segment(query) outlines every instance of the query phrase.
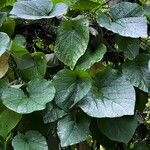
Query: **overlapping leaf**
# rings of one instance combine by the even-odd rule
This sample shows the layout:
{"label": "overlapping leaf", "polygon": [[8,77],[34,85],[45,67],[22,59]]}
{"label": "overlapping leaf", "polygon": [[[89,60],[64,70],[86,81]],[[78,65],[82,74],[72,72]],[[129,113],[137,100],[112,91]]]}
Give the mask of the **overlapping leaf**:
{"label": "overlapping leaf", "polygon": [[57,4],[53,6],[53,4],[51,0],[24,0],[22,1],[18,1],[14,4],[13,8],[10,13],[11,14],[16,16],[17,17],[25,19],[29,19],[34,20],[46,18],[52,18],[58,16],[60,16],[66,13],[68,8],[66,4],[60,3]]}
{"label": "overlapping leaf", "polygon": [[39,132],[35,131],[27,131],[25,135],[20,133],[17,134],[19,135],[16,135],[12,142],[12,147],[13,145],[14,150],[48,150],[48,146],[46,140]]}
{"label": "overlapping leaf", "polygon": [[65,69],[57,73],[53,79],[54,87],[55,85],[56,91],[55,100],[57,105],[61,108],[68,111],[69,107],[70,108],[82,99],[89,91],[91,87],[91,79],[88,73],[83,71],[73,71]]}
{"label": "overlapping leaf", "polygon": [[99,128],[104,135],[105,135],[110,139],[115,141],[122,142],[127,144],[129,142],[133,135],[137,127],[138,123],[137,118],[132,116],[126,116],[128,117],[116,118],[108,118],[100,119],[98,120],[98,124]]}
{"label": "overlapping leaf", "polygon": [[150,58],[150,56],[145,54],[140,54],[142,55],[138,55],[133,61],[127,60],[123,66],[123,73],[128,80],[136,87],[137,87],[142,90],[146,92],[149,92],[150,90],[150,71],[148,65]]}
{"label": "overlapping leaf", "polygon": [[11,87],[7,88],[2,92],[2,96],[3,104],[10,109],[16,112],[21,113],[25,113],[23,114],[30,113],[36,111],[45,109],[47,103],[53,100],[55,93],[55,89],[52,84],[47,81],[43,79],[39,80],[40,79],[36,79],[31,81],[27,84],[27,87],[24,92],[20,89],[13,88]]}
{"label": "overlapping leaf", "polygon": [[63,147],[64,147],[78,143],[82,142],[82,141],[86,140],[87,137],[89,133],[89,127],[90,123],[89,118],[88,120],[85,116],[84,119],[81,115],[78,121],[73,120],[73,118],[72,117],[68,115],[61,119],[58,123],[57,129],[57,133],[60,139],[61,145]]}
{"label": "overlapping leaf", "polygon": [[97,21],[100,26],[112,31],[112,32],[120,34],[122,36],[130,37],[135,38],[143,37],[147,37],[147,21],[146,17],[143,16],[144,12],[142,12],[142,8],[138,5],[139,4],[126,2],[122,2],[118,4],[111,8],[109,13],[110,17],[107,15],[101,12],[99,12],[97,17]]}
{"label": "overlapping leaf", "polygon": [[60,26],[58,29],[58,33],[55,48],[54,50],[58,58],[66,65],[73,69],[76,64],[78,60],[85,52],[88,44],[89,38],[89,23],[87,19],[83,16],[78,16],[78,17],[71,19],[62,21]]}
{"label": "overlapping leaf", "polygon": [[98,74],[95,80],[95,86],[93,86],[92,90],[83,98],[79,104],[79,107],[86,113],[90,116],[99,118],[110,117],[108,118],[118,117],[126,115],[133,115],[134,113],[135,99],[135,92],[133,87],[130,83],[130,82],[126,80],[124,76],[121,75],[115,70],[108,69],[103,72]]}

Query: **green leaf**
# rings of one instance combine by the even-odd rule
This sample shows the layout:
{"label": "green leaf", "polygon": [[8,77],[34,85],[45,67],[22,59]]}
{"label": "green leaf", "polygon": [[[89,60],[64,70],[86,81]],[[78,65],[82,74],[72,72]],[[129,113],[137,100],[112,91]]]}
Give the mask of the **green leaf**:
{"label": "green leaf", "polygon": [[47,63],[46,58],[44,53],[40,52],[36,52],[30,55],[24,55],[20,61],[20,64],[17,64],[20,69],[20,66],[23,74],[23,77],[28,80],[32,80],[36,78],[42,79],[45,75],[47,67]]}
{"label": "green leaf", "polygon": [[84,97],[89,91],[91,87],[91,79],[88,73],[83,71],[73,71],[65,69],[56,74],[53,79],[54,87],[55,85],[56,91],[55,100],[57,105],[61,108],[67,111],[68,111],[68,109],[72,107]]}
{"label": "green leaf", "polygon": [[7,18],[3,23],[3,24],[0,29],[1,32],[5,32],[6,33],[10,36],[14,33],[15,28],[15,24],[16,25],[14,20],[10,18]]}
{"label": "green leaf", "polygon": [[29,19],[33,20],[42,19],[47,18],[45,19],[52,18],[58,16],[60,16],[66,13],[68,8],[66,4],[60,3],[59,3],[54,6],[51,0],[31,0],[27,1],[18,1],[14,4],[13,8],[10,13],[12,15],[14,15],[19,18],[25,19]]}
{"label": "green leaf", "polygon": [[101,60],[106,52],[106,46],[104,44],[100,44],[99,47],[98,45],[95,51],[88,51],[78,60],[76,68],[83,70],[89,69],[93,64],[99,61],[101,61]]}
{"label": "green leaf", "polygon": [[2,92],[2,96],[3,104],[10,109],[16,112],[24,114],[30,113],[36,111],[42,110],[45,109],[47,103],[53,100],[55,93],[55,89],[52,84],[47,81],[43,79],[43,80],[36,79],[31,81],[27,84],[27,88],[23,90],[25,91],[24,92],[20,89],[12,88],[10,87],[6,89]]}
{"label": "green leaf", "polygon": [[143,37],[147,37],[147,19],[143,15],[142,9],[138,4],[134,3],[124,2],[122,2],[116,5],[110,9],[110,14],[109,12],[110,17],[107,15],[101,12],[98,13],[97,17],[97,21],[100,26],[105,28],[115,33],[117,33],[121,35],[122,36],[136,38]]}
{"label": "green leaf", "polygon": [[16,0],[1,0],[0,3],[0,9],[6,7],[6,6],[10,6],[13,5]]}
{"label": "green leaf", "polygon": [[136,143],[135,144],[133,150],[149,150],[149,149],[146,143],[144,142],[138,142]]}
{"label": "green leaf", "polygon": [[138,88],[146,92],[149,92],[150,90],[150,70],[148,68],[148,63],[150,59],[150,56],[145,54],[140,54],[142,55],[138,55],[133,61],[128,60],[124,63],[123,68],[123,73],[124,75],[132,84],[133,85]]}
{"label": "green leaf", "polygon": [[87,1],[83,0],[79,0],[73,5],[72,6],[73,11],[74,10],[78,9],[79,10],[85,10],[83,11],[87,10],[91,10],[98,7],[100,4],[97,2],[95,2],[91,0],[85,0]]}
{"label": "green leaf", "polygon": [[89,40],[89,24],[88,19],[87,19],[83,16],[78,16],[78,17],[71,19],[62,21],[60,26],[58,29],[58,33],[55,47],[54,51],[55,51],[57,57],[66,65],[73,69],[76,64],[78,60],[85,52],[86,51]]}
{"label": "green leaf", "polygon": [[0,27],[1,27],[7,16],[7,13],[5,12],[0,12]]}
{"label": "green leaf", "polygon": [[4,32],[0,32],[0,56],[2,56],[2,55],[7,49],[9,45],[10,40],[9,36],[5,33]]}
{"label": "green leaf", "polygon": [[131,117],[127,116],[125,116],[121,118],[109,118],[99,119],[98,122],[98,126],[102,133],[108,137],[110,139],[115,141],[122,142],[126,144],[129,142],[133,135],[137,127],[138,123],[136,116],[135,117],[129,116]]}
{"label": "green leaf", "polygon": [[46,140],[39,132],[35,131],[28,131],[28,133],[27,131],[25,135],[24,135],[20,133],[18,133],[18,135],[14,137],[13,142],[12,140],[12,145],[14,149],[15,150],[48,150],[48,146]]}
{"label": "green leaf", "polygon": [[140,44],[140,40],[138,39],[133,38],[129,38],[125,37],[117,36],[116,40],[116,44],[118,45],[119,50],[122,50],[124,52],[128,59],[132,60],[133,59],[139,54]]}
{"label": "green leaf", "polygon": [[4,111],[0,113],[0,136],[3,136],[1,137],[6,138],[13,128],[15,128],[16,124],[17,125],[21,118],[21,115],[14,112],[8,109],[5,109]]}
{"label": "green leaf", "polygon": [[61,119],[58,123],[57,129],[57,133],[60,139],[61,145],[63,147],[70,146],[68,145],[73,145],[77,143],[79,143],[85,140],[86,140],[86,139],[89,134],[89,127],[90,123],[89,119],[88,119],[85,117],[80,116],[79,120],[77,121],[73,120],[71,116],[68,115]]}
{"label": "green leaf", "polygon": [[123,76],[115,70],[111,69],[107,69],[103,71],[102,71],[96,75],[95,81],[95,84],[88,94],[79,102],[79,107],[86,113],[90,116],[99,118],[110,117],[108,118],[118,117],[126,115],[133,115],[134,113],[135,99],[135,91],[133,87],[130,83],[130,82],[126,80],[124,76]]}
{"label": "green leaf", "polygon": [[46,110],[43,116],[44,123],[48,123],[56,121],[61,118],[68,113],[65,112],[65,111],[60,108],[54,103],[48,103],[47,108],[46,106]]}

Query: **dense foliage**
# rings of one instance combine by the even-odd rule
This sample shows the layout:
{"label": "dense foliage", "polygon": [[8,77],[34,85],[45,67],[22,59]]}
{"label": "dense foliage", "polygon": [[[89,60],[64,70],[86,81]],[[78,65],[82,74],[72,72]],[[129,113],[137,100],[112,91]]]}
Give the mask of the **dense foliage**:
{"label": "dense foliage", "polygon": [[149,34],[150,30],[150,0],[38,0],[0,0],[0,149],[5,150],[88,150],[150,150],[150,100],[148,103],[148,99],[150,92],[150,38]]}

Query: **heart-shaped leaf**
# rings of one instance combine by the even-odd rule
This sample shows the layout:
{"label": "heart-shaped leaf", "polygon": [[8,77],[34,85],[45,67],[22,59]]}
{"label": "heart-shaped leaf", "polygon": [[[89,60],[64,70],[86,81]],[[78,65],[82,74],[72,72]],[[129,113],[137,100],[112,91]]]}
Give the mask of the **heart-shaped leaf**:
{"label": "heart-shaped leaf", "polygon": [[122,142],[126,144],[129,142],[133,135],[137,127],[138,123],[136,116],[134,117],[132,116],[128,117],[130,116],[125,116],[121,118],[109,118],[99,119],[98,122],[98,126],[102,133],[105,135],[110,139],[115,141]]}
{"label": "heart-shaped leaf", "polygon": [[106,70],[99,73],[97,75],[94,82],[95,82],[95,85],[91,90],[79,103],[79,107],[86,113],[90,116],[99,118],[110,117],[108,118],[118,117],[126,115],[132,115],[134,114],[135,100],[135,91],[133,87],[130,83],[130,82],[126,80],[124,76],[123,76],[115,70],[110,69],[106,69]]}
{"label": "heart-shaped leaf", "polygon": [[12,142],[12,147],[13,145],[14,150],[48,150],[48,146],[46,140],[39,132],[35,131],[29,131],[24,135],[20,133],[17,133],[19,134],[15,136]]}
{"label": "heart-shaped leaf", "polygon": [[112,32],[120,34],[122,36],[130,37],[135,38],[143,37],[147,37],[147,21],[146,17],[142,16],[145,14],[142,12],[142,8],[139,5],[135,3],[126,2],[122,2],[120,3],[115,5],[115,6],[111,8],[109,13],[110,17],[105,14],[101,12],[98,13],[97,20],[98,24],[102,27],[104,27]]}
{"label": "heart-shaped leaf", "polygon": [[57,133],[59,137],[61,142],[61,146],[64,147],[78,143],[82,142],[82,141],[86,140],[87,137],[89,133],[89,127],[90,123],[89,118],[88,120],[85,116],[84,119],[81,115],[77,122],[75,120],[71,119],[73,118],[69,115],[61,119],[58,123],[57,129]]}
{"label": "heart-shaped leaf", "polygon": [[54,6],[53,5],[52,0],[30,0],[28,1],[24,0],[22,1],[18,1],[14,4],[13,8],[10,13],[10,14],[14,15],[19,18],[35,20],[39,19],[48,18],[52,18],[58,16],[60,16],[66,13],[68,8],[66,4],[62,3],[59,3]]}
{"label": "heart-shaped leaf", "polygon": [[24,114],[29,113],[36,111],[45,109],[47,103],[53,100],[55,93],[55,89],[52,84],[45,80],[36,79],[31,81],[27,84],[27,87],[24,92],[20,89],[13,88],[11,87],[7,88],[2,92],[2,96],[3,104],[10,109],[16,112]]}
{"label": "heart-shaped leaf", "polygon": [[58,29],[58,33],[55,47],[54,51],[55,51],[57,57],[66,65],[73,69],[75,65],[78,60],[85,52],[86,51],[89,40],[89,24],[88,20],[84,17],[82,16],[78,16],[78,17],[71,19],[62,21],[60,26]]}

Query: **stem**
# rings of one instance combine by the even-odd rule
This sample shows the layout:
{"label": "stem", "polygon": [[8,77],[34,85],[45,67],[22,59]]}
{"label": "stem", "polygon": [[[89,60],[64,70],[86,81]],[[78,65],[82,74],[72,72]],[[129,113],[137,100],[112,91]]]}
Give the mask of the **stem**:
{"label": "stem", "polygon": [[3,146],[3,150],[7,150],[7,143],[8,142],[4,141]]}

